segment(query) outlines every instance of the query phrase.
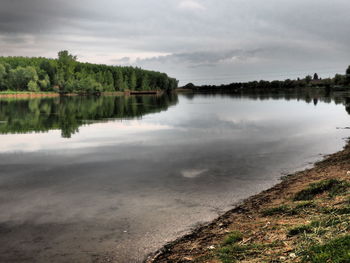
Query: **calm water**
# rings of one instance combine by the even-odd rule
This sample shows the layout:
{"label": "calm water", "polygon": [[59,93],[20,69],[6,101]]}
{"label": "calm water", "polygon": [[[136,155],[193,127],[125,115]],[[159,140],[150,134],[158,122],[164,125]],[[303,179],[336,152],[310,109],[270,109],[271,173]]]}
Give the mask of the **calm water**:
{"label": "calm water", "polygon": [[111,257],[117,262],[138,262],[165,243],[185,233],[197,224],[209,221],[230,208],[240,200],[269,187],[278,182],[281,175],[304,168],[322,156],[340,150],[344,144],[344,138],[349,136],[349,130],[336,128],[349,126],[349,117],[341,98],[324,98],[318,94],[297,94],[256,96],[197,95],[148,96],[138,97],[67,98],[22,100],[0,100],[0,262],[102,262]]}

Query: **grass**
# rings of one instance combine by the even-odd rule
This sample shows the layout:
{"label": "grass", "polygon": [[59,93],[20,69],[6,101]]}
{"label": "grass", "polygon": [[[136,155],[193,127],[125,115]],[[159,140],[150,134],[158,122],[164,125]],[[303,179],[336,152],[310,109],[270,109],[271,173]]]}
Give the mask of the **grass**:
{"label": "grass", "polygon": [[248,257],[253,257],[260,254],[262,250],[268,247],[273,247],[277,245],[276,243],[266,244],[260,244],[252,243],[254,244],[249,244],[243,245],[235,244],[227,246],[222,247],[219,249],[217,254],[222,263],[232,263],[239,262],[244,259]]}
{"label": "grass", "polygon": [[242,259],[260,254],[263,249],[269,247],[273,247],[277,245],[277,243],[263,244],[252,243],[250,244],[239,244],[238,242],[243,241],[243,236],[241,232],[237,231],[233,231],[225,238],[221,246],[216,250],[216,256],[224,263],[231,263],[238,262]]}
{"label": "grass", "polygon": [[232,232],[226,237],[224,241],[224,245],[227,245],[236,243],[243,240],[243,236],[241,232],[237,231],[234,231]]}
{"label": "grass", "polygon": [[304,257],[303,262],[318,263],[326,263],[330,262],[335,263],[350,263],[350,235],[346,235],[341,237],[340,237],[327,242],[324,244],[312,246],[306,253]]}
{"label": "grass", "polygon": [[334,208],[329,208],[323,209],[323,211],[322,212],[326,214],[330,214],[341,215],[350,214],[350,206],[344,206],[346,207]]}
{"label": "grass", "polygon": [[[345,180],[330,179],[321,181],[311,184],[303,190],[295,194],[293,202],[289,199],[287,202],[277,206],[268,208],[260,211],[261,216],[272,217],[280,215],[283,219],[281,225],[275,224],[267,225],[266,229],[262,230],[268,236],[270,231],[278,230],[280,234],[285,233],[287,237],[286,242],[292,246],[294,250],[289,250],[288,253],[283,252],[284,243],[273,242],[274,238],[267,242],[259,237],[250,238],[245,242],[239,242],[243,240],[242,232],[234,231],[227,235],[219,247],[212,251],[212,259],[216,259],[223,263],[254,262],[283,262],[292,257],[288,254],[294,254],[295,262],[312,263],[350,263],[350,210],[349,183]],[[269,222],[279,221],[281,219],[268,218]],[[300,224],[300,220],[295,221],[296,218],[304,220],[305,224]],[[286,223],[290,228],[286,231],[285,229]],[[339,196],[336,198],[329,197]]]}
{"label": "grass", "polygon": [[311,184],[305,189],[298,192],[294,197],[294,201],[298,201],[311,200],[316,196],[325,192],[329,192],[329,196],[332,197],[336,195],[338,195],[345,192],[349,188],[349,184],[348,182],[335,179],[327,179],[329,180],[325,180],[315,183]]}

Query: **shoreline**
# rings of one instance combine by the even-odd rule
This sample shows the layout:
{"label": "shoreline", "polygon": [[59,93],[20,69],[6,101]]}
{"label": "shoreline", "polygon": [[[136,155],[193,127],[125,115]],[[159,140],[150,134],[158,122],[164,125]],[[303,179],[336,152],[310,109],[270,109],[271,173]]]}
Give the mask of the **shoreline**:
{"label": "shoreline", "polygon": [[[299,192],[308,187],[313,183],[331,179],[342,180],[350,183],[350,143],[348,139],[343,149],[333,154],[324,156],[323,160],[316,162],[312,168],[297,172],[283,177],[280,183],[264,191],[245,199],[238,205],[212,221],[193,230],[189,233],[165,245],[159,250],[151,254],[145,259],[144,263],[187,262],[239,262],[276,262],[300,262],[307,248],[303,248],[299,244],[305,244],[301,236],[289,236],[288,231],[294,227],[310,224],[313,220],[329,216],[324,212],[342,203],[347,197],[350,203],[350,192],[346,192],[349,196],[337,197],[330,201],[324,193],[311,201],[317,203],[298,211],[294,208],[304,205],[293,201],[293,197]],[[253,256],[249,253],[233,255],[227,242],[228,237],[238,231],[242,234],[242,239],[236,244],[232,244],[231,248],[235,246],[247,247],[251,244],[264,247],[263,251]],[[223,260],[223,252],[225,248],[235,260],[229,261]],[[316,237],[326,243],[328,238]],[[288,212],[288,209],[296,210],[295,214]],[[350,226],[344,233],[350,235]],[[263,211],[276,211],[269,214]],[[333,238],[337,237],[333,233]]]}
{"label": "shoreline", "polygon": [[48,93],[42,92],[44,93],[28,92],[8,93],[1,93],[0,91],[0,98],[37,98],[54,97],[59,97],[60,95],[59,93],[51,92],[46,92]]}

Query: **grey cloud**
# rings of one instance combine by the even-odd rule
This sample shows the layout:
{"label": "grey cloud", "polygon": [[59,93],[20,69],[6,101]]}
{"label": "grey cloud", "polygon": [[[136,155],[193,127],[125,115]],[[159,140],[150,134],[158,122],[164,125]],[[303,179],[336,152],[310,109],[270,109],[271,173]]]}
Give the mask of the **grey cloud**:
{"label": "grey cloud", "polygon": [[[346,0],[284,0],[266,0],[262,4],[261,0],[190,0],[136,0],[132,1],[118,0],[0,0],[0,55],[55,56],[58,50],[67,49],[84,61],[115,64],[131,64],[156,70],[163,71],[184,81],[202,79],[199,83],[218,83],[269,77],[266,73],[273,72],[272,78],[282,78],[286,75],[305,74],[308,70],[326,69],[324,75],[332,74],[350,64],[350,34],[347,33],[350,26],[350,17],[348,13],[350,2]],[[136,62],[132,62],[135,57],[140,57]]]}
{"label": "grey cloud", "polygon": [[259,48],[255,50],[246,50],[248,51],[240,50],[208,51],[181,53],[174,54],[143,59],[138,59],[137,64],[156,62],[161,63],[178,63],[190,66],[190,67],[213,66],[219,63],[231,62],[238,60],[244,60],[248,58],[261,51]]}

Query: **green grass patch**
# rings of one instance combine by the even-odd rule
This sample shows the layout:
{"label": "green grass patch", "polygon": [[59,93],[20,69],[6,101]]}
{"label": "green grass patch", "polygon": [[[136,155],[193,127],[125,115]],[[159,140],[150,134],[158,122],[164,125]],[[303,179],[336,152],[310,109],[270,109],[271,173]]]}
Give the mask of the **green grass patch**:
{"label": "green grass patch", "polygon": [[234,244],[235,243],[239,242],[243,240],[243,236],[241,232],[237,231],[234,231],[232,232],[226,237],[224,241],[224,245]]}
{"label": "green grass patch", "polygon": [[225,246],[219,249],[217,253],[218,258],[224,263],[234,263],[249,257],[256,257],[256,256],[261,254],[261,252],[266,248],[271,247],[275,247],[279,244],[275,243],[270,243],[272,244],[250,244],[242,245],[236,244]]}
{"label": "green grass patch", "polygon": [[316,195],[324,193],[324,192],[328,191],[330,196],[334,196],[345,192],[349,188],[349,184],[348,182],[335,179],[327,179],[329,180],[325,180],[315,183],[311,184],[305,189],[298,192],[294,197],[294,201],[312,200]]}
{"label": "green grass patch", "polygon": [[347,236],[340,237],[332,240],[322,245],[317,245],[313,246],[309,249],[304,257],[303,262],[318,263],[326,263],[330,262],[335,263],[350,263],[350,235],[345,235]]}

